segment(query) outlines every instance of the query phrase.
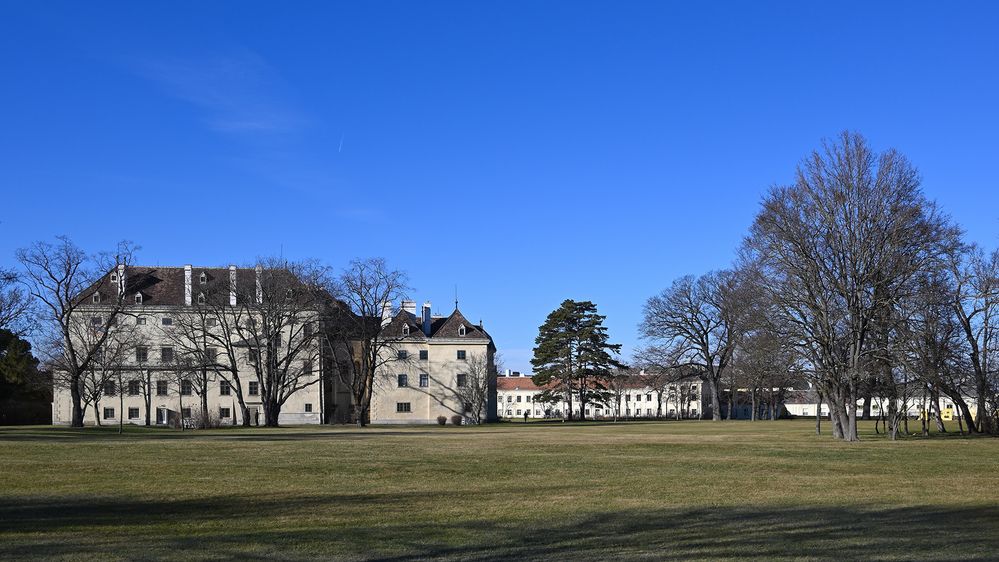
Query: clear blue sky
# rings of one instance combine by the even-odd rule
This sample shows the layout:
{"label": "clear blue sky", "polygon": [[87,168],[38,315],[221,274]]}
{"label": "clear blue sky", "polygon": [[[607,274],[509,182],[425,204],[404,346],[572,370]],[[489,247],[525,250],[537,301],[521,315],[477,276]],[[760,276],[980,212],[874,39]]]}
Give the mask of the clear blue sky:
{"label": "clear blue sky", "polygon": [[382,256],[410,274],[416,300],[430,299],[441,313],[451,310],[455,284],[466,316],[483,320],[512,368],[527,370],[537,326],[565,298],[594,300],[606,316],[613,340],[634,346],[642,302],[679,276],[728,266],[767,186],[791,180],[795,163],[823,139],[848,128],[865,134],[877,148],[893,146],[907,154],[923,172],[925,190],[987,247],[996,246],[999,221],[999,5],[993,2],[730,2],[397,2],[306,3],[210,2],[7,2],[0,6],[0,188],[0,265],[12,265],[14,248],[64,232],[92,251],[126,238],[142,245],[142,262],[167,265],[245,263],[260,255],[313,256],[340,267],[353,257]]}

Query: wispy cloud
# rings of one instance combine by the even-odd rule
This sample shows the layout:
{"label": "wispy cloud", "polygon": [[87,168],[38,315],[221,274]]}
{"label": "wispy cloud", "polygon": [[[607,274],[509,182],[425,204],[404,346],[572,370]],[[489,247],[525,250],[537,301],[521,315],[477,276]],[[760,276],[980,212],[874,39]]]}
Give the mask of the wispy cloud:
{"label": "wispy cloud", "polygon": [[139,75],[159,85],[167,94],[190,103],[203,111],[206,123],[213,131],[232,134],[266,134],[295,132],[308,125],[308,121],[295,106],[289,87],[276,70],[257,54],[246,50],[237,50],[194,58],[147,58],[134,62],[133,67]]}

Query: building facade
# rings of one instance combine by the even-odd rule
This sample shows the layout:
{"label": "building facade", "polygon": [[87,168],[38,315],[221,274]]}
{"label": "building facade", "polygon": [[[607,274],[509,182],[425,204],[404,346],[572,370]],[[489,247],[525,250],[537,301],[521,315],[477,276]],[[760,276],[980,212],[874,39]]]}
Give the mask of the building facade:
{"label": "building facade", "polygon": [[[587,419],[700,419],[705,413],[702,404],[706,403],[702,381],[695,376],[664,384],[654,384],[643,374],[637,374],[630,377],[617,379],[608,391],[610,399],[603,403],[588,403],[583,413]],[[540,403],[537,399],[544,389],[534,384],[530,376],[502,376],[497,378],[497,418],[516,419],[562,419],[570,417],[570,407],[568,401]],[[574,401],[571,408],[572,419],[580,416],[580,405]]]}
{"label": "building facade", "polygon": [[[322,338],[324,301],[305,299],[302,284],[285,273],[258,268],[202,268],[188,267],[118,267],[82,293],[75,317],[80,325],[74,332],[82,340],[96,340],[110,332],[79,386],[85,402],[85,424],[192,425],[264,425],[268,411],[267,396],[279,396],[282,402],[277,421],[280,425],[331,423],[351,421],[340,417],[352,410],[352,395],[335,373],[335,365]],[[495,407],[494,343],[484,329],[467,321],[457,309],[449,316],[431,316],[427,302],[422,319],[415,316],[415,303],[404,301],[395,315],[387,302],[381,319],[383,336],[391,340],[373,386],[369,419],[371,423],[435,423],[438,416],[462,415],[467,421],[487,421]],[[71,424],[72,402],[69,387],[56,384],[52,404],[53,424]],[[114,322],[106,322],[113,312]]]}
{"label": "building facade", "polygon": [[394,344],[383,349],[372,394],[371,417],[375,423],[410,424],[437,423],[440,416],[450,421],[453,416],[461,416],[464,423],[495,422],[496,378],[494,362],[496,347],[482,325],[469,322],[456,307],[448,316],[431,314],[431,302],[424,303],[418,315],[415,301],[404,300],[396,312],[386,309],[382,319],[384,337],[390,339]]}

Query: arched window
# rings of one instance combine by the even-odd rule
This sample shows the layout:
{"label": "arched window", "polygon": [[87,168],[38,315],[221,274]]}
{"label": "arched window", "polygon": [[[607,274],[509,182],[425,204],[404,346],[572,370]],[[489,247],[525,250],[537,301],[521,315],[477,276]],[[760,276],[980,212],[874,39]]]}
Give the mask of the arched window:
{"label": "arched window", "polygon": [[99,292],[95,292],[92,297],[92,302],[95,303],[100,303],[101,301],[101,297]]}
{"label": "arched window", "polygon": [[466,328],[464,325],[460,325],[458,329],[458,335],[462,337],[466,335]]}
{"label": "arched window", "polygon": [[207,281],[207,276],[205,272],[201,272],[199,279],[200,284],[204,285]]}
{"label": "arched window", "polygon": [[205,304],[206,300],[204,293],[199,293],[198,296],[197,300],[198,304]]}
{"label": "arched window", "polygon": [[136,293],[135,296],[135,304],[142,304],[143,302],[143,297],[141,293]]}
{"label": "arched window", "polygon": [[403,334],[404,336],[408,336],[410,333],[410,328],[408,324],[405,324],[402,329]]}

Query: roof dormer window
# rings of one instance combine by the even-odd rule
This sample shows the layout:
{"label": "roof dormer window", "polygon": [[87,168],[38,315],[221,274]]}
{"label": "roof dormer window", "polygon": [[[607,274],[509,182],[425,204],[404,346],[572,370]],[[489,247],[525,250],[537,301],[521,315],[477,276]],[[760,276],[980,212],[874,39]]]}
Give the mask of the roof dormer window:
{"label": "roof dormer window", "polygon": [[408,336],[410,333],[410,326],[407,324],[405,324],[402,329],[402,332],[404,336]]}
{"label": "roof dormer window", "polygon": [[96,304],[101,302],[101,297],[99,292],[95,292],[92,297],[92,302]]}
{"label": "roof dormer window", "polygon": [[113,283],[118,281],[118,278],[117,273],[111,273],[110,276],[110,281]]}
{"label": "roof dormer window", "polygon": [[199,305],[201,305],[205,304],[206,300],[205,294],[203,292],[198,294],[197,301]]}
{"label": "roof dormer window", "polygon": [[205,272],[201,272],[199,279],[199,283],[203,285],[207,283],[207,276]]}
{"label": "roof dormer window", "polygon": [[134,298],[135,304],[142,304],[143,302],[143,297],[141,293],[136,293]]}
{"label": "roof dormer window", "polygon": [[458,335],[462,337],[466,336],[466,328],[463,324],[459,326],[458,331]]}

